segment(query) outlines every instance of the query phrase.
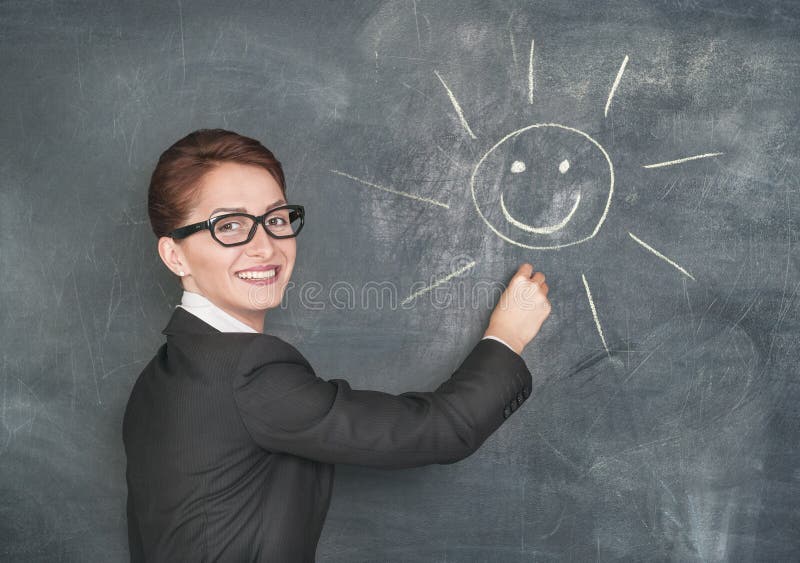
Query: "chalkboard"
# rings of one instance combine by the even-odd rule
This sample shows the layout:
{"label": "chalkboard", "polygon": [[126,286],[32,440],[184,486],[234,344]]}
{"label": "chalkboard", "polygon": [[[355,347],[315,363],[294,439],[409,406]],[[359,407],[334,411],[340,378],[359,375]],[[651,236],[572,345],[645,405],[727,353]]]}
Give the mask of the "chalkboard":
{"label": "chalkboard", "polygon": [[0,559],[7,561],[126,561],[127,553],[122,412],[136,376],[163,341],[162,331],[181,292],[158,258],[146,211],[146,185],[160,152],[193,129],[218,126],[260,139],[286,166],[289,201],[307,206],[292,285],[282,306],[267,313],[265,330],[297,346],[323,378],[346,378],[353,387],[389,391],[432,390],[454,370],[483,333],[499,292],[521,262],[546,273],[553,312],[523,355],[534,376],[533,397],[472,456],[456,464],[395,471],[340,466],[318,561],[786,561],[800,555],[800,322],[798,234],[800,6],[787,0],[534,1],[250,2],[47,2],[27,0],[0,3],[0,278],[2,358],[0,428]]}

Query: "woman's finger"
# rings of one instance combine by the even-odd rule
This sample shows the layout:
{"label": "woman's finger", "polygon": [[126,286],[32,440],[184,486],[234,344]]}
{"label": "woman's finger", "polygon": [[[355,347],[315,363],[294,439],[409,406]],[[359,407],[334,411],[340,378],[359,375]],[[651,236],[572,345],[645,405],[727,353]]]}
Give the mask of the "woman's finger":
{"label": "woman's finger", "polygon": [[530,279],[533,274],[533,266],[528,263],[523,263],[518,269],[514,277],[519,277],[525,280]]}

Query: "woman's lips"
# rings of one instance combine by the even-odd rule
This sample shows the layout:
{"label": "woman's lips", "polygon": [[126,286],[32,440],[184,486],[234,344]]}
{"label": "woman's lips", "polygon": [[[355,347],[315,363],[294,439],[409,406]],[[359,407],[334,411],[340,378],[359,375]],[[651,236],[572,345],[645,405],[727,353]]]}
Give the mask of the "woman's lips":
{"label": "woman's lips", "polygon": [[261,266],[235,272],[237,278],[250,284],[261,285],[268,285],[276,282],[279,276],[281,268],[275,265],[271,265],[267,266]]}

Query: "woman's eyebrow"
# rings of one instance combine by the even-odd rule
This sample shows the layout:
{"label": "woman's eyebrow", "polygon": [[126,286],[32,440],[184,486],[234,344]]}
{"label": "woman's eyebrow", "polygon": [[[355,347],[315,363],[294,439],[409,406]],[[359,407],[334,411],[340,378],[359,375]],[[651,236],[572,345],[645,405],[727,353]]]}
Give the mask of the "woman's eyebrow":
{"label": "woman's eyebrow", "polygon": [[222,211],[227,212],[241,212],[246,213],[246,209],[241,207],[239,208],[217,208],[212,211],[209,215],[213,215],[217,213]]}
{"label": "woman's eyebrow", "polygon": [[[238,212],[245,213],[248,211],[244,208],[241,207],[237,208],[217,208],[212,211],[209,215],[213,215],[219,212]],[[268,210],[277,206],[286,204],[286,201],[284,199],[280,199],[270,204],[265,208]]]}
{"label": "woman's eyebrow", "polygon": [[272,209],[270,208],[276,207],[280,205],[284,205],[288,203],[283,199],[279,199],[274,202],[270,204],[267,206],[267,210]]}

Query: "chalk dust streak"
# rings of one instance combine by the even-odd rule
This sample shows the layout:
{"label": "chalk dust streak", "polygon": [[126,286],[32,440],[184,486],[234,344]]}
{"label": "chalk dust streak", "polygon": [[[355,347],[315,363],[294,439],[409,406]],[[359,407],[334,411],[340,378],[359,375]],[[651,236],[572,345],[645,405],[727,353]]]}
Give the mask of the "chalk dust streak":
{"label": "chalk dust streak", "polygon": [[436,205],[449,209],[449,205],[432,199],[426,198],[391,188],[372,183],[344,172],[337,170],[329,170],[333,173],[347,178],[368,186],[413,199],[424,202]]}
{"label": "chalk dust streak", "polygon": [[592,314],[599,334],[605,350],[610,357],[610,355],[598,317],[596,309],[587,280],[586,281],[585,275],[581,274],[583,282],[589,303]]}
{"label": "chalk dust streak", "polygon": [[624,71],[629,59],[628,55],[625,55],[624,59],[620,67],[613,84],[608,97],[605,107],[604,113],[604,117],[607,117],[611,104],[614,95],[617,89]]}
{"label": "chalk dust streak", "polygon": [[725,154],[721,152],[715,152],[713,153],[708,153],[692,156],[664,162],[651,164],[647,165],[643,165],[643,168],[650,169],[663,167],[675,165],[694,160],[713,157]]}
{"label": "chalk dust streak", "polygon": [[434,70],[434,73],[440,81],[446,90],[449,98],[457,114],[462,125],[472,139],[476,139],[477,137],[472,131],[464,116],[460,105],[451,90],[438,72]]}
{"label": "chalk dust streak", "polygon": [[654,254],[663,260],[667,262],[679,270],[687,276],[693,280],[696,280],[690,273],[676,263],[665,256],[661,253],[656,250],[652,247],[641,240],[631,233],[629,232],[629,236],[635,240],[635,241]]}
{"label": "chalk dust streak", "polygon": [[404,305],[410,302],[420,295],[430,290],[475,266],[476,262],[472,260],[471,262],[434,283],[429,287],[421,289],[405,299],[401,304]]}

